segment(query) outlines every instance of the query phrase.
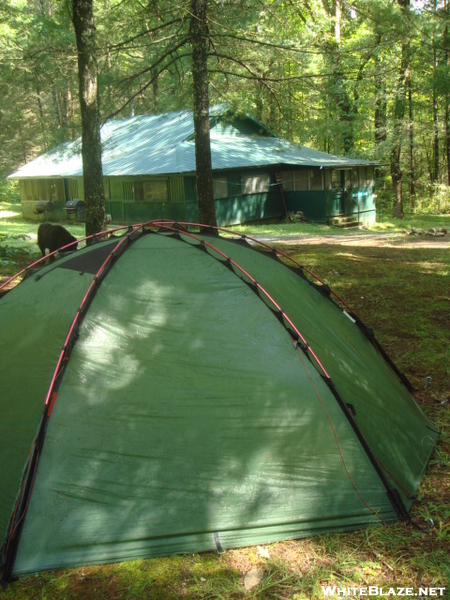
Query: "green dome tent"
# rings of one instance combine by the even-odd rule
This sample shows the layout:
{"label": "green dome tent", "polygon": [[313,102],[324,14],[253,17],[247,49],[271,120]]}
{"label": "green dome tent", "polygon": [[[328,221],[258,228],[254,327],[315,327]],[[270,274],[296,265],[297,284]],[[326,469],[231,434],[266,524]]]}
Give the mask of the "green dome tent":
{"label": "green dome tent", "polygon": [[322,281],[313,279],[297,264],[267,246],[200,227],[195,229],[170,222],[153,222],[108,235],[33,272],[0,300],[0,358],[2,367],[0,445],[0,566],[4,580],[39,571],[175,553],[207,551],[358,528],[406,519],[438,434],[411,396],[407,381],[391,364],[372,334]]}

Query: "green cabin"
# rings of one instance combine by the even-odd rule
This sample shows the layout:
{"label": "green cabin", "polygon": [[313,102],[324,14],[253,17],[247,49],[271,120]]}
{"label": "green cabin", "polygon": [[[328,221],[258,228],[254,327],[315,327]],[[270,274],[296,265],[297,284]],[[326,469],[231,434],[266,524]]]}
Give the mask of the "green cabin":
{"label": "green cabin", "polygon": [[[302,212],[310,222],[329,222],[336,218],[351,218],[365,224],[374,222],[376,213],[374,190],[374,162],[336,156],[297,145],[277,137],[265,126],[251,116],[234,112],[228,105],[219,105],[210,109],[211,148],[217,223],[222,226],[284,216],[288,212]],[[157,218],[191,221],[198,221],[195,173],[194,127],[192,110],[155,115],[145,115],[107,121],[101,128],[103,172],[107,213],[113,223],[141,222]],[[66,220],[74,216],[73,207],[83,205],[84,197],[80,139],[61,145],[19,168],[8,178],[19,180],[23,217],[33,220]]]}

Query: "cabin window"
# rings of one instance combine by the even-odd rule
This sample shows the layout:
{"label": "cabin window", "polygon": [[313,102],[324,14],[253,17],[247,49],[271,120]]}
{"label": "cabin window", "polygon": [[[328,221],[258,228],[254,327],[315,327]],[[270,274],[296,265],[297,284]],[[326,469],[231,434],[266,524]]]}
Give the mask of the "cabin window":
{"label": "cabin window", "polygon": [[155,202],[163,202],[168,200],[168,180],[151,180],[149,181],[138,181],[134,182],[134,196],[136,201]]}
{"label": "cabin window", "polygon": [[[300,169],[295,171],[286,171],[281,173],[283,190],[288,191],[323,190],[323,169]],[[328,171],[328,182],[331,176]]]}
{"label": "cabin window", "polygon": [[48,199],[51,201],[64,200],[64,188],[62,180],[48,180]]}
{"label": "cabin window", "polygon": [[30,201],[33,200],[33,182],[29,180],[24,180],[20,182],[22,187],[23,192],[23,196],[26,200]]}
{"label": "cabin window", "polygon": [[359,185],[359,172],[358,168],[355,168],[351,170],[351,187],[358,187]]}
{"label": "cabin window", "polygon": [[110,191],[110,187],[109,182],[110,184],[109,178],[105,178],[104,176],[103,180],[104,192],[105,199],[108,200],[111,198]]}
{"label": "cabin window", "polygon": [[228,183],[226,177],[220,177],[213,180],[213,185],[214,199],[228,198]]}
{"label": "cabin window", "polygon": [[39,180],[38,183],[38,196],[39,200],[47,200],[47,184],[45,180]]}
{"label": "cabin window", "polygon": [[79,185],[78,180],[74,179],[70,179],[68,182],[68,190],[69,200],[75,199],[79,199]]}
{"label": "cabin window", "polygon": [[310,190],[322,190],[323,188],[323,184],[322,169],[313,169],[309,171],[310,177]]}
{"label": "cabin window", "polygon": [[300,170],[294,172],[294,191],[308,190],[308,170]]}
{"label": "cabin window", "polygon": [[333,189],[337,189],[341,188],[341,176],[342,172],[341,170],[333,169],[331,173],[331,184]]}
{"label": "cabin window", "polygon": [[373,167],[371,166],[366,166],[368,167],[364,168],[365,174],[364,180],[366,186],[373,186],[374,184],[374,176]]}
{"label": "cabin window", "polygon": [[350,170],[346,170],[344,171],[345,175],[345,189],[350,189],[352,186],[352,177],[351,172]]}
{"label": "cabin window", "polygon": [[241,180],[241,192],[243,195],[247,194],[266,193],[268,192],[270,183],[270,174],[260,174],[262,175],[250,176],[243,176]]}
{"label": "cabin window", "polygon": [[293,191],[294,187],[294,173],[291,171],[283,171],[285,172],[281,172],[281,179],[282,187],[284,191]]}

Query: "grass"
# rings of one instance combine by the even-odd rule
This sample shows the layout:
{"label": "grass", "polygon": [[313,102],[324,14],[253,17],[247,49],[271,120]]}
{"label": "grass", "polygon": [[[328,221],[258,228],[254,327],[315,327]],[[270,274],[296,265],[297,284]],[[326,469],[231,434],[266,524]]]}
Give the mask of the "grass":
{"label": "grass", "polygon": [[[125,562],[120,564],[80,568],[54,573],[45,573],[19,580],[0,593],[0,600],[66,600],[141,599],[172,600],[183,598],[194,600],[237,599],[241,598],[302,600],[324,598],[322,586],[359,587],[374,585],[386,588],[399,587],[450,586],[450,288],[449,284],[450,264],[449,237],[430,246],[401,232],[413,226],[424,229],[440,226],[450,227],[450,217],[427,217],[402,222],[386,221],[371,229],[371,233],[393,232],[393,243],[385,244],[386,236],[377,236],[367,245],[349,238],[335,238],[335,231],[323,226],[307,225],[309,236],[327,236],[319,242],[283,245],[283,249],[320,276],[353,307],[357,314],[371,327],[396,364],[410,379],[417,391],[415,395],[420,406],[442,431],[442,437],[431,460],[411,512],[412,517],[424,530],[401,524],[348,533],[323,535],[307,539],[226,551],[222,554],[210,553]],[[25,223],[20,216],[2,216],[10,207],[0,206],[0,278],[38,254],[36,243],[36,224]],[[238,228],[250,235],[305,234],[302,224]],[[259,569],[261,580],[253,590],[245,589],[245,575],[253,569]],[[70,226],[71,232],[79,238],[83,235],[83,227]],[[425,531],[430,518],[435,525]],[[7,248],[14,248],[7,257]]]}
{"label": "grass", "polygon": [[340,228],[318,223],[290,223],[268,222],[255,225],[240,225],[230,227],[235,231],[251,236],[255,232],[261,235],[288,236],[305,235],[354,235],[355,233],[382,232],[396,234],[403,234],[404,231],[410,231],[412,227],[426,231],[431,228],[444,227],[450,230],[450,215],[406,215],[404,219],[396,219],[389,217],[383,217],[374,224],[366,227],[360,230],[356,229],[352,229],[344,230]]}
{"label": "grass", "polygon": [[[389,353],[395,353],[396,359],[415,381],[415,385],[423,387],[426,377],[434,372],[436,365],[440,366],[442,382],[450,390],[450,364],[446,363],[449,340],[448,324],[450,319],[448,282],[450,273],[449,248],[415,248],[364,246],[347,247],[321,244],[314,246],[302,247],[301,251],[290,252],[307,267],[323,276],[334,290],[357,308],[358,315],[378,332]],[[417,361],[416,354],[420,354],[421,360]]]}
{"label": "grass", "polygon": [[[0,282],[15,273],[40,256],[40,252],[37,243],[37,234],[38,224],[30,221],[25,221],[22,216],[20,204],[14,203],[0,202]],[[80,238],[84,236],[84,225],[69,224],[65,223],[64,225],[75,237]]]}

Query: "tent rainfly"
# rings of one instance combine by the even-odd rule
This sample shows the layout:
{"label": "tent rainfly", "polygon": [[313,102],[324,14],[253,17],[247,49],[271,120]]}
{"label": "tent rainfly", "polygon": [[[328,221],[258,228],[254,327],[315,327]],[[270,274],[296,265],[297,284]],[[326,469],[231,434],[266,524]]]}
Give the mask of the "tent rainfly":
{"label": "tent rainfly", "polygon": [[408,384],[358,317],[324,284],[291,260],[265,245],[209,229],[162,221],[106,233],[103,239],[34,271],[0,300],[0,357],[2,368],[0,436],[0,568],[3,581],[41,571],[176,553],[207,551],[353,529],[406,519],[438,434],[413,399]]}

